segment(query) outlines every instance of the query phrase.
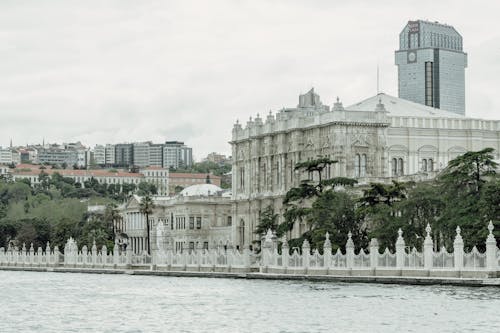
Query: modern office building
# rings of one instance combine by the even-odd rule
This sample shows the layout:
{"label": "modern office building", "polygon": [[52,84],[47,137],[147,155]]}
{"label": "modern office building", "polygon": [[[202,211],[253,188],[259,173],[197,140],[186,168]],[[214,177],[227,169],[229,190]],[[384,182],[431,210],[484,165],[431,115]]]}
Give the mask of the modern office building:
{"label": "modern office building", "polygon": [[463,115],[465,114],[465,69],[467,65],[467,54],[463,52],[463,44],[462,37],[452,26],[428,21],[419,20],[409,21],[399,36],[399,49],[395,53],[395,62],[398,67],[398,83],[399,97],[411,101],[435,108],[441,109]]}
{"label": "modern office building", "polygon": [[135,166],[142,167],[149,166],[150,144],[152,143],[148,142],[137,142],[133,144],[133,163]]}
{"label": "modern office building", "polygon": [[163,167],[168,168],[172,167],[173,168],[188,167],[192,166],[193,161],[192,154],[192,148],[185,146],[184,142],[174,141],[166,141],[163,150]]}
{"label": "modern office building", "polygon": [[134,145],[132,144],[116,144],[115,147],[115,161],[114,165],[119,166],[127,167],[133,165],[133,151]]}
{"label": "modern office building", "polygon": [[111,144],[106,144],[105,147],[105,164],[108,166],[114,165],[115,163],[115,146]]}
{"label": "modern office building", "polygon": [[55,145],[49,148],[38,149],[38,163],[43,164],[56,164],[60,165],[65,164],[70,167],[78,163],[79,159],[79,154],[77,150],[73,149],[66,149]]}
{"label": "modern office building", "polygon": [[162,144],[150,144],[149,149],[149,166],[163,167],[163,153],[164,145]]}
{"label": "modern office building", "polygon": [[105,146],[101,145],[96,145],[93,150],[93,162],[98,165],[104,165],[106,164],[105,151]]}

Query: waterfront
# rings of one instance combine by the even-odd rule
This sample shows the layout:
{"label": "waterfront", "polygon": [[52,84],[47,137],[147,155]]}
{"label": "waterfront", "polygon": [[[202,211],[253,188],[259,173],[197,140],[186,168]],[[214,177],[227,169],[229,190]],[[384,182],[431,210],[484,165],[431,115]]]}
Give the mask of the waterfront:
{"label": "waterfront", "polygon": [[31,272],[14,272],[0,271],[0,332],[7,332],[239,332],[346,332],[359,331],[382,332],[429,332],[439,326],[441,332],[469,331],[474,332],[500,332],[500,321],[496,320],[497,310],[500,306],[500,293],[498,288],[476,288],[441,286],[409,286],[345,283],[318,283],[302,281],[277,281],[114,275],[75,274]]}

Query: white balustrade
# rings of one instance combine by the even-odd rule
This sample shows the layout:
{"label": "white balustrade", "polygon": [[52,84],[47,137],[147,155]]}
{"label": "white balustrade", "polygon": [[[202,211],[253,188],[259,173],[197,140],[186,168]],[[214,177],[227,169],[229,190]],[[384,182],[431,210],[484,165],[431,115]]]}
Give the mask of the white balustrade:
{"label": "white balustrade", "polygon": [[402,270],[467,271],[499,271],[500,253],[493,235],[493,223],[488,224],[489,233],[486,242],[486,252],[480,252],[476,246],[468,252],[464,252],[464,244],[460,228],[456,227],[456,234],[453,245],[453,252],[449,253],[445,247],[434,253],[430,226],[426,226],[426,235],[421,253],[415,248],[410,249],[406,247],[402,230],[399,229],[394,254],[387,248],[380,254],[378,239],[371,239],[368,253],[364,248],[355,253],[355,246],[349,231],[345,245],[345,255],[339,247],[333,252],[329,234],[325,234],[325,240],[322,249],[312,249],[308,241],[304,240],[301,248],[293,248],[291,254],[286,236],[282,238],[281,252],[276,245],[274,235],[270,230],[263,239],[260,256],[260,262],[256,261],[257,256],[246,247],[241,252],[230,245],[225,249],[221,247],[204,249],[199,245],[196,249],[175,253],[170,247],[163,251],[159,251],[150,256],[145,253],[134,256],[130,248],[126,251],[120,251],[117,241],[110,252],[104,244],[99,251],[94,241],[90,250],[84,244],[80,250],[74,238],[69,238],[64,247],[64,254],[61,254],[57,246],[52,250],[49,243],[43,248],[39,246],[35,249],[32,243],[28,249],[24,243],[20,250],[16,247],[0,248],[0,266],[41,267],[54,267],[61,266],[68,267],[120,269],[133,267],[135,265],[154,265],[156,269],[171,270],[200,270],[211,271],[215,270],[232,271],[236,269],[247,271],[253,268],[265,268],[264,272],[292,272],[299,270],[307,273],[309,269],[324,269],[325,274],[335,274],[335,270],[342,271],[353,268],[381,268]]}

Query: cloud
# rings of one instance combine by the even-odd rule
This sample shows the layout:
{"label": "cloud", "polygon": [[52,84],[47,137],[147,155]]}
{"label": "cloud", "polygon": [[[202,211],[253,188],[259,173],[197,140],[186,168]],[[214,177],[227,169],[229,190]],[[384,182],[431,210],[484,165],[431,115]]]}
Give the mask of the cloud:
{"label": "cloud", "polygon": [[398,35],[407,20],[421,18],[453,24],[463,36],[470,63],[466,73],[467,114],[474,117],[495,118],[500,102],[494,97],[498,87],[500,43],[496,14],[500,6],[494,0],[475,7],[464,1],[319,1],[279,0],[269,1],[217,0],[206,2],[188,0],[178,1],[33,1],[1,1],[0,6],[0,144],[7,145],[11,137],[15,143],[40,142],[43,137],[52,142],[80,140],[89,145],[127,141],[147,141],[182,140],[193,147],[195,156],[200,158],[212,151],[230,153],[229,141],[233,122],[237,119],[244,122],[251,116],[297,104],[298,95],[314,86],[324,102],[330,104],[338,95],[346,106],[376,94],[376,66],[380,67],[382,91],[397,96],[397,72],[394,63],[394,51],[398,45]]}

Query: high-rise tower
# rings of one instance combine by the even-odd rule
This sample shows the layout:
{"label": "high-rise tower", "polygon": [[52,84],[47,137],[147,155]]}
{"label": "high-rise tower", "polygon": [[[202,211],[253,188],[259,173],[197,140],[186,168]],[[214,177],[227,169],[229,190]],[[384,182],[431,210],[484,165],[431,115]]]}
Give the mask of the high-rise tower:
{"label": "high-rise tower", "polygon": [[417,21],[409,21],[399,36],[399,49],[395,53],[395,61],[398,68],[398,81],[399,97],[429,106],[465,115],[465,69],[467,65],[467,54],[462,51],[462,37],[452,26],[420,20]]}

